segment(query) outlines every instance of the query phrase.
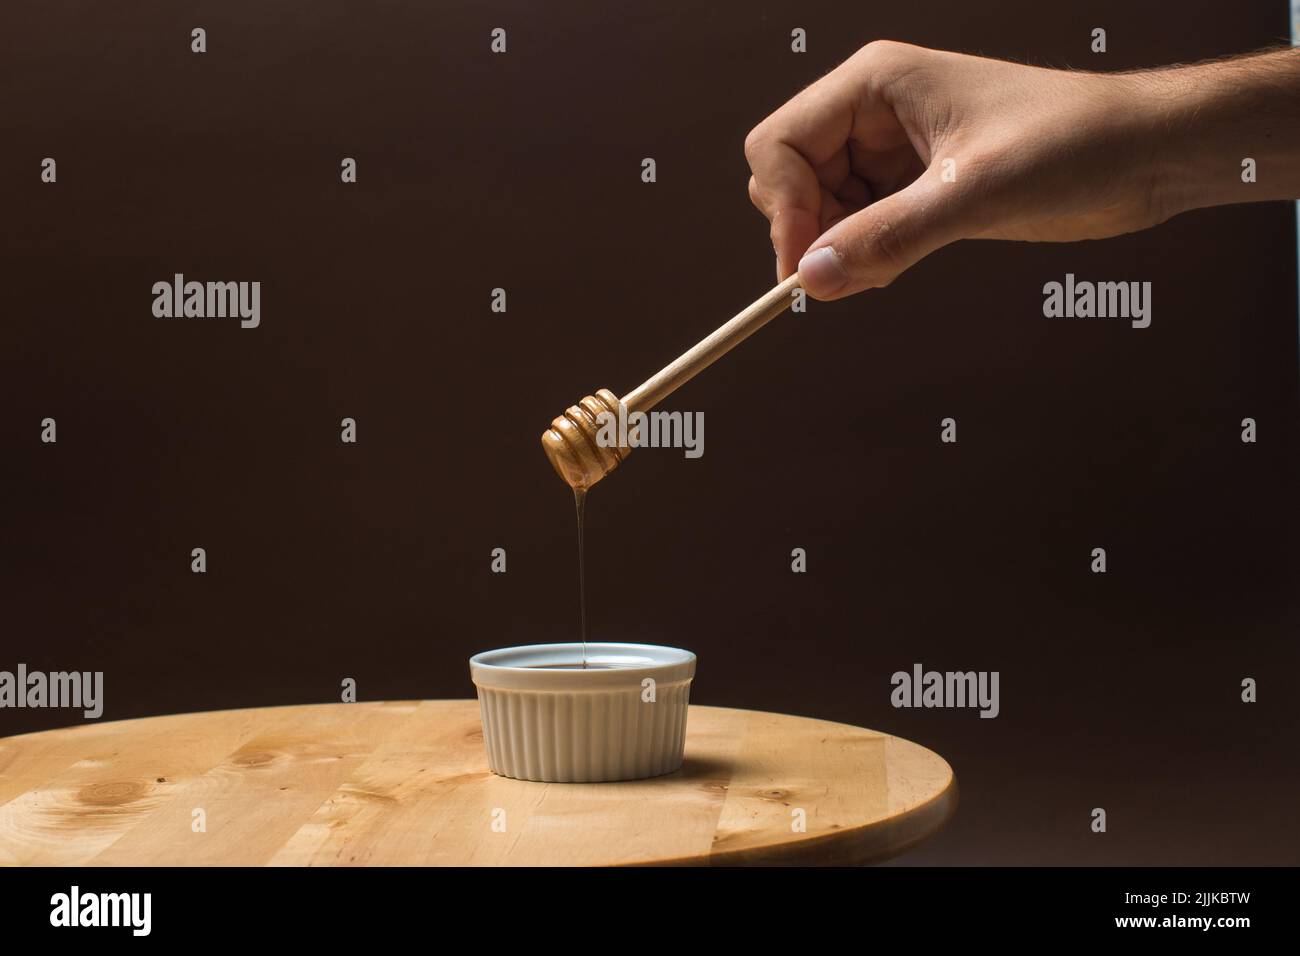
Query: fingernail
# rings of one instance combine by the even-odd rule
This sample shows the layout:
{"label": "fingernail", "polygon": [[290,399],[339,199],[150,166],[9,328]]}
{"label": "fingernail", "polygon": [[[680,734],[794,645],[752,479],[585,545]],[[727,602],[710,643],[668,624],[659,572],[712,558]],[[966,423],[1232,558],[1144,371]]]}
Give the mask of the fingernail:
{"label": "fingernail", "polygon": [[810,295],[819,298],[833,295],[847,284],[849,277],[842,260],[832,247],[825,246],[807,254],[801,260],[798,267],[801,284]]}

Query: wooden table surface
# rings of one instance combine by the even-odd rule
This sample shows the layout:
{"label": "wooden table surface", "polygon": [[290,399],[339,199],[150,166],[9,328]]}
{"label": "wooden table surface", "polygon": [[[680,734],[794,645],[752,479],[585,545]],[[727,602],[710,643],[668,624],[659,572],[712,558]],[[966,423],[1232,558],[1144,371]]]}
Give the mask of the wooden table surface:
{"label": "wooden table surface", "polygon": [[[893,856],[940,828],[956,803],[952,770],[940,756],[906,740],[843,724],[762,712],[691,706],[684,768],[672,775],[641,781],[601,784],[546,784],[498,778],[487,770],[477,702],[456,700],[311,705],[210,712],[101,723],[0,739],[0,865],[519,865],[857,863]],[[801,809],[807,831],[797,832]]]}

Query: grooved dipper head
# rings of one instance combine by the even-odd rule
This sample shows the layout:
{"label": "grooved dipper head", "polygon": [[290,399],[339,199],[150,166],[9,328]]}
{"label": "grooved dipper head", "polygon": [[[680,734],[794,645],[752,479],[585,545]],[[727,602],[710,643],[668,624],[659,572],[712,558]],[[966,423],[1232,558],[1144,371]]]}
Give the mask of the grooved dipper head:
{"label": "grooved dipper head", "polygon": [[618,466],[632,449],[615,445],[602,447],[596,438],[603,424],[597,418],[606,412],[617,420],[619,409],[619,399],[607,389],[601,389],[593,396],[586,396],[575,405],[568,408],[563,415],[554,419],[550,427],[542,436],[542,446],[555,470],[573,489],[582,490],[589,488]]}

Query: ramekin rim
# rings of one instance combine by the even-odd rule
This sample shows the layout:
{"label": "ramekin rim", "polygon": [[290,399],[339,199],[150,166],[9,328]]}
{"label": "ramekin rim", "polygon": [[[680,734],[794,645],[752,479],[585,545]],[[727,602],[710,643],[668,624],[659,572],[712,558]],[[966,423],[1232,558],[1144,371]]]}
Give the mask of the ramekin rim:
{"label": "ramekin rim", "polygon": [[[599,641],[587,643],[588,654],[599,654],[602,649],[614,649],[632,652],[639,650],[671,653],[675,658],[613,668],[594,668],[591,673],[605,674],[615,670],[622,674],[646,673],[693,664],[697,659],[694,652],[678,647],[640,643]],[[582,648],[581,642],[560,642],[544,644],[520,645],[490,649],[476,653],[469,658],[471,669],[476,667],[495,674],[554,674],[557,679],[583,673],[579,668],[559,668],[549,669],[544,667],[497,664],[484,659],[488,656],[510,652],[540,651],[544,649]]]}

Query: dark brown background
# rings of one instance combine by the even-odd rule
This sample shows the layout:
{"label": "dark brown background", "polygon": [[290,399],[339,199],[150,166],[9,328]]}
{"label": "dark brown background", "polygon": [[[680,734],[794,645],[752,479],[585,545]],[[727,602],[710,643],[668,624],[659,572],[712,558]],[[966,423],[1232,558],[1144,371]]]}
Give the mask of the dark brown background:
{"label": "dark brown background", "polygon": [[[808,3],[247,2],[11,3],[0,12],[0,183],[6,311],[0,331],[4,509],[0,668],[105,670],[108,719],[190,710],[336,700],[343,677],[356,678],[362,699],[471,696],[465,657],[487,647],[575,637],[576,593],[572,502],[538,449],[539,432],[566,404],[599,387],[627,390],[764,290],[773,279],[766,225],[748,203],[742,138],[770,109],[877,36],[1076,68],[1124,69],[1248,50],[1286,38],[1286,3]],[[781,319],[671,400],[671,407],[706,413],[705,457],[643,450],[592,495],[589,511],[590,613],[595,638],[683,644],[701,655],[694,701],[805,714],[880,728],[930,745],[955,766],[963,801],[950,827],[904,863],[1296,863],[1297,857],[1296,553],[1297,337],[1295,211],[1277,203],[1191,213],[1143,235],[1077,245],[964,244],[938,253],[888,289]],[[1001,671],[1002,715],[892,709],[888,675],[912,666]],[[201,280],[261,280],[263,324],[152,318],[151,284],[176,272]],[[1043,319],[1041,286],[1064,277],[1153,282],[1154,324]],[[69,711],[2,711],[0,734],[78,722]],[[1091,27],[1108,28],[1110,53],[1088,53]],[[341,157],[359,159],[359,184],[339,184]],[[487,52],[493,26],[509,29],[508,55]],[[958,445],[938,442],[939,419],[959,419]],[[1259,679],[1260,703],[1239,703],[1242,677]],[[1088,572],[1092,547],[1108,548],[1109,574]],[[1238,441],[1241,417],[1259,420],[1259,444]],[[489,574],[489,551],[508,548],[509,573]],[[359,444],[339,442],[341,417],[359,420]],[[1089,833],[1090,809],[1107,808],[1110,833]],[[58,159],[58,185],[38,182],[42,157]],[[208,29],[209,53],[189,53],[191,27]],[[58,419],[58,445],[39,443],[42,417]],[[789,52],[792,27],[808,29],[810,53]],[[641,157],[658,159],[659,183],[639,182]],[[792,547],[809,549],[809,573],[790,573]],[[492,287],[508,289],[508,314],[488,311]],[[208,549],[208,574],[188,570],[194,546]]]}

